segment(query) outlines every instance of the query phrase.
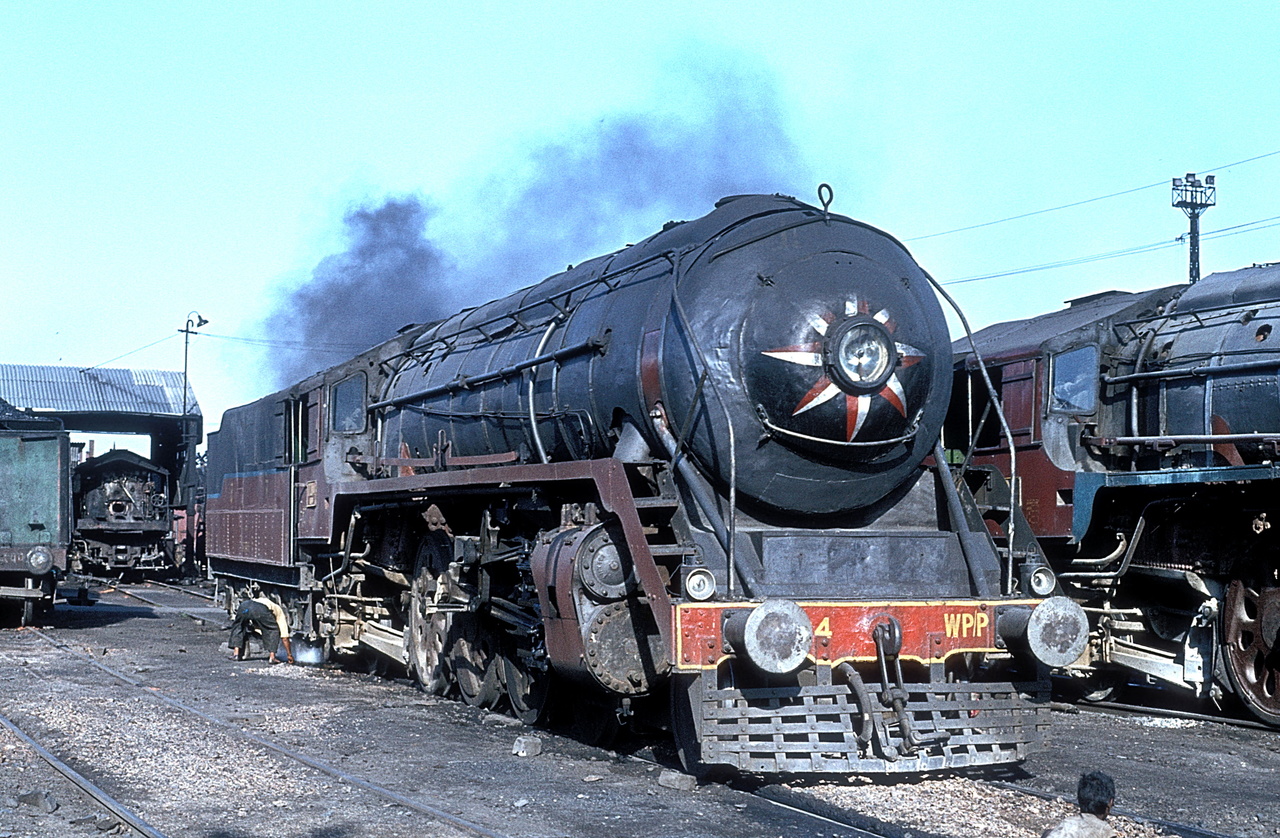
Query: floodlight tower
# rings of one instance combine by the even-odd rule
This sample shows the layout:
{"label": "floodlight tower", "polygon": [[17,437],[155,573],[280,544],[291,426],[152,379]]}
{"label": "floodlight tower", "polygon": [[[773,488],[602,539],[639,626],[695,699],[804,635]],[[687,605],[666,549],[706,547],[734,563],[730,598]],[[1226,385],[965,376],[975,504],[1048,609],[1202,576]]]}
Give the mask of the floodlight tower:
{"label": "floodlight tower", "polygon": [[1183,210],[1190,220],[1189,282],[1195,284],[1200,279],[1199,260],[1199,217],[1208,208],[1216,204],[1215,175],[1207,175],[1202,183],[1194,173],[1187,173],[1184,178],[1174,178],[1172,182],[1172,205]]}

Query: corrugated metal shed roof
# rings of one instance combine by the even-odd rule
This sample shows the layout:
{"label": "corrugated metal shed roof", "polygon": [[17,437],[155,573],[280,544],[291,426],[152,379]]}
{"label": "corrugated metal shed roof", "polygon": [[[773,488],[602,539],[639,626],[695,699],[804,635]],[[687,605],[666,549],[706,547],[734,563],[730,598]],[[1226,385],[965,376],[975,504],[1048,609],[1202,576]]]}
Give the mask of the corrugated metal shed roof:
{"label": "corrugated metal shed roof", "polygon": [[[20,408],[61,413],[107,413],[181,417],[183,413],[183,373],[174,371],[97,368],[85,369],[57,366],[0,364],[0,398]],[[187,411],[189,415],[201,415],[192,389],[187,387]]]}

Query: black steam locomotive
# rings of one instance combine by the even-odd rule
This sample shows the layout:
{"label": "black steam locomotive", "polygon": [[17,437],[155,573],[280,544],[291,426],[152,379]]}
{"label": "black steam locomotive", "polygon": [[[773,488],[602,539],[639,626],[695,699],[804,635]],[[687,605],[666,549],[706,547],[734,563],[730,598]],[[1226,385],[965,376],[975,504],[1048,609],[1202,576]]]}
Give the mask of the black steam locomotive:
{"label": "black steam locomotive", "polygon": [[115,574],[126,572],[171,572],[175,570],[173,517],[169,496],[170,474],[158,463],[127,450],[112,450],[105,454],[87,459],[75,467],[73,481],[76,520],[73,544],[73,563],[80,572]]}
{"label": "black steam locomotive", "polygon": [[579,265],[517,293],[436,323],[408,328],[381,346],[257,402],[230,410],[209,440],[206,519],[208,561],[232,604],[256,587],[276,597],[332,655],[371,651],[406,665],[426,691],[455,692],[473,706],[506,703],[526,723],[567,706],[586,735],[602,739],[627,720],[668,725],[690,770],[719,766],[762,772],[909,772],[1015,761],[1040,741],[1047,723],[1047,666],[1068,663],[1083,651],[1087,621],[1074,602],[1027,594],[1028,578],[1049,572],[1035,549],[998,552],[965,485],[951,478],[939,441],[951,383],[950,338],[930,280],[898,242],[874,228],[780,195],[723,199],[705,218],[668,226],[642,243]]}
{"label": "black steam locomotive", "polygon": [[[1072,301],[1066,309],[1026,320],[995,325],[976,334],[977,347],[1004,403],[1018,462],[1022,505],[1062,583],[1085,606],[1093,624],[1088,653],[1072,667],[1081,693],[1100,697],[1133,680],[1184,690],[1208,700],[1233,692],[1258,719],[1280,726],[1280,530],[1272,526],[1280,517],[1280,334],[1280,263],[1210,275],[1199,282],[1136,293],[1113,292]],[[978,380],[977,359],[966,353],[948,424],[949,439],[979,441],[976,461],[1008,470],[1007,437],[985,414],[984,391],[964,385]]]}

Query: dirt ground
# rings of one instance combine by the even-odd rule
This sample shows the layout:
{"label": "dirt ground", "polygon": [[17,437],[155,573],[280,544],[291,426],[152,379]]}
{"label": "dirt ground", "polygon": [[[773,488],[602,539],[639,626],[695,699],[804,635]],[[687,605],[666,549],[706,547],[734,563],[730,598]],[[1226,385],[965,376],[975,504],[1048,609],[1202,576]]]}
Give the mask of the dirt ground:
{"label": "dirt ground", "polygon": [[[243,730],[502,833],[525,836],[846,836],[853,831],[814,821],[729,787],[669,788],[670,748],[660,739],[636,739],[614,753],[597,750],[551,730],[528,731],[510,718],[422,695],[405,680],[339,670],[227,660],[225,615],[209,607],[204,625],[173,611],[106,594],[93,608],[60,606],[45,633],[65,645],[57,649],[29,631],[0,631],[0,711],[168,834],[204,838],[303,836],[310,838],[462,834],[453,828],[261,748],[238,733]],[[1119,792],[1117,827],[1128,838],[1150,838],[1161,830],[1141,820],[1153,818],[1198,824],[1222,833],[1257,838],[1280,835],[1280,735],[1209,724],[1081,713],[1055,715],[1054,745],[1006,777],[1012,782],[1071,798],[1080,772],[1101,768],[1116,777]],[[901,837],[939,835],[1032,838],[1070,811],[1070,805],[1009,792],[966,777],[935,777],[892,785],[859,780],[773,785],[771,796],[809,795],[847,818]],[[7,731],[0,729],[0,838],[103,834],[111,829],[98,807],[83,801]],[[537,756],[513,756],[512,745],[522,735],[535,735],[543,751]],[[126,687],[94,667],[89,658],[123,671],[144,688]],[[204,722],[157,699],[154,692],[168,696],[222,723]],[[44,790],[60,804],[52,813],[41,798],[17,799]],[[147,594],[166,603],[164,591]]]}

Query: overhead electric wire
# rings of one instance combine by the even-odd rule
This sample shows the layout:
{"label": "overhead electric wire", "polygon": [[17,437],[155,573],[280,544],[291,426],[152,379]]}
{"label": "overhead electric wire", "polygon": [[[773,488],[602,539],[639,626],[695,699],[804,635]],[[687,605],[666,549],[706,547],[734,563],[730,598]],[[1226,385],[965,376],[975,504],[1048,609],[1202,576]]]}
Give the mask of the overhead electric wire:
{"label": "overhead electric wire", "polygon": [[159,344],[176,337],[176,334],[172,334],[165,337],[145,345],[129,351],[113,358],[88,367],[80,368],[79,372],[83,373],[103,366]]}
{"label": "overhead electric wire", "polygon": [[[371,344],[313,343],[302,341],[280,341],[215,334],[206,332],[197,332],[193,330],[191,334],[195,337],[204,337],[287,350],[314,351],[344,354],[369,348]],[[173,334],[136,348],[113,358],[88,367],[80,368],[79,372],[83,373],[93,369],[99,368],[167,341],[182,333],[180,330],[177,334]]]}
{"label": "overhead electric wire", "polygon": [[1075,207],[1091,203],[1125,195],[1165,185],[1167,181],[1163,180],[1157,183],[1151,184],[1058,206],[1029,212],[1013,216],[930,234],[905,239],[906,242],[919,241],[982,228],[998,224]]}
{"label": "overhead electric wire", "polygon": [[[1275,222],[1280,221],[1280,216],[1275,216],[1270,218],[1258,220],[1213,231],[1202,235],[1202,238],[1218,238],[1237,234],[1243,232],[1250,232],[1253,230],[1241,229],[1244,228],[1252,227],[1255,229],[1264,229],[1277,225],[1267,222]],[[1179,239],[1185,238],[1186,234],[1183,234]],[[1254,225],[1266,225],[1264,228]]]}
{"label": "overhead electric wire", "polygon": [[[904,239],[905,242],[914,242],[977,229],[1075,207],[1154,188],[1169,184],[1168,178],[1158,182],[1048,208],[1028,212],[1003,218],[944,231]],[[1239,161],[1201,170],[1201,172],[1207,174],[1253,162],[1280,154],[1280,149]]]}
{"label": "overhead electric wire", "polygon": [[[1071,258],[1043,264],[1021,267],[993,273],[959,278],[945,281],[943,285],[953,285],[1011,276],[1084,264],[1152,252],[1180,246],[1185,238],[1185,233],[1171,240],[1157,242],[1101,253]],[[1202,240],[1220,238],[1280,226],[1280,216],[1274,216],[1208,232],[1201,235]]]}
{"label": "overhead electric wire", "polygon": [[281,341],[262,338],[252,338],[201,332],[201,336],[217,339],[254,345],[288,349],[295,349],[311,351],[335,351],[348,352],[353,350],[358,351],[369,348],[372,344],[366,343],[322,343],[302,341]]}

